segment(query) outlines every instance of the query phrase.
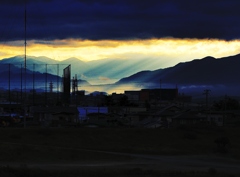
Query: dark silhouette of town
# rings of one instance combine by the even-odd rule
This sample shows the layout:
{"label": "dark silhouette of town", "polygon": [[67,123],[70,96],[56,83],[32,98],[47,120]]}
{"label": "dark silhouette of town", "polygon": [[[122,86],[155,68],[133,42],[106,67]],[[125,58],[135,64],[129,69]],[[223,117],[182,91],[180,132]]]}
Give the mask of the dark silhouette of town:
{"label": "dark silhouette of town", "polygon": [[116,94],[118,93],[107,94],[103,92],[94,92],[87,95],[84,90],[79,90],[77,75],[71,78],[71,64],[63,69],[63,77],[57,80],[57,84],[49,80],[55,78],[43,74],[46,80],[42,82],[42,90],[38,90],[34,83],[38,83],[36,76],[33,71],[31,76],[34,81],[30,89],[25,87],[28,80],[24,76],[24,72],[21,73],[21,80],[19,89],[11,89],[11,85],[13,81],[10,80],[12,73],[8,72],[8,81],[5,82],[7,86],[6,89],[1,89],[1,104],[0,125],[3,127],[92,127],[115,127],[160,128],[169,128],[181,126],[214,126],[221,127],[226,126],[239,125],[239,117],[240,113],[238,100],[233,97],[226,96],[215,99],[211,98],[211,94],[214,90],[207,89],[201,90],[199,100],[192,100],[192,96],[187,93],[179,93],[177,86],[173,88],[162,88],[161,84],[159,88],[150,88],[135,90],[125,90],[124,93]]}

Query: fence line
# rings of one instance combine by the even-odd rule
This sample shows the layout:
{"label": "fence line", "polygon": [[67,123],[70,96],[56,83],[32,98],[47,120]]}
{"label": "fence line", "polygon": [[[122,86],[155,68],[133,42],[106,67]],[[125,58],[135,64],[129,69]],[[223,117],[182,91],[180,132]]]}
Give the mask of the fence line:
{"label": "fence line", "polygon": [[5,64],[0,64],[0,69],[2,73],[0,76],[0,98],[1,102],[3,101],[24,103],[23,102],[25,98],[30,95],[33,105],[36,99],[36,94],[44,94],[45,102],[46,104],[49,98],[49,93],[55,95],[59,100],[59,95],[61,92],[61,88],[62,84],[58,84],[62,82],[62,76],[58,75],[62,72],[63,73],[64,68],[70,64],[26,64],[26,72],[23,72],[23,64],[13,64],[7,63]]}

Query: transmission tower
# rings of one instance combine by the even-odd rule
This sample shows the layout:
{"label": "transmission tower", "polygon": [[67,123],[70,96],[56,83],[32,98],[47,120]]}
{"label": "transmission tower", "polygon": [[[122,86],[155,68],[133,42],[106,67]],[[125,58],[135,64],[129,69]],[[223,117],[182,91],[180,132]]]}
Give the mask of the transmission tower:
{"label": "transmission tower", "polygon": [[73,77],[72,81],[73,95],[75,95],[78,90],[78,83],[77,76],[75,73],[75,77]]}
{"label": "transmission tower", "polygon": [[53,93],[53,84],[52,80],[49,84],[49,87],[50,93]]}

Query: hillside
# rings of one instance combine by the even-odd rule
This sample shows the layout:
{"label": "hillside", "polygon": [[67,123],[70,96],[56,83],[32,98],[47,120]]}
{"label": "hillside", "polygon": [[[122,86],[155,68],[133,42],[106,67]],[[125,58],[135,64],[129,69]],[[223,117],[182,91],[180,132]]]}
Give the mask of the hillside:
{"label": "hillside", "polygon": [[[26,78],[26,86],[30,89],[32,89],[33,85],[36,85],[33,87],[38,88],[44,88],[47,82],[47,86],[51,81],[54,85],[55,88],[57,85],[61,85],[63,72],[63,69],[69,65],[70,64],[64,64],[52,59],[45,57],[28,57],[27,62],[26,73],[25,75],[24,61],[24,57],[22,56],[15,56],[15,57],[3,59],[4,60],[0,60],[0,76],[1,88],[5,89],[9,89],[9,87],[12,89],[20,89],[20,88],[25,81]],[[88,85],[90,85],[87,81],[79,79],[78,78],[78,82],[79,86]],[[74,67],[77,64],[73,64]]]}
{"label": "hillside", "polygon": [[128,83],[135,83],[133,82],[142,83],[140,82],[147,83],[159,83],[160,78],[163,83],[168,83],[183,84],[187,85],[191,84],[202,85],[204,84],[209,85],[217,85],[215,84],[224,85],[230,85],[239,84],[239,80],[237,76],[240,74],[239,66],[240,64],[240,55],[236,55],[234,56],[226,57],[217,59],[212,57],[206,57],[202,59],[196,59],[192,61],[178,64],[172,67],[151,71],[140,72],[125,78],[121,79],[117,84]]}
{"label": "hillside", "polygon": [[[161,67],[161,60],[151,59],[148,58],[144,59],[134,59],[130,60],[118,59],[104,59],[85,62],[73,57],[74,58],[69,58],[62,61],[58,61],[44,56],[39,57],[27,56],[27,68],[30,70],[38,71],[42,73],[47,72],[51,74],[57,75],[57,69],[59,70],[59,74],[61,74],[64,67],[71,65],[71,72],[73,76],[77,73],[78,79],[86,80],[96,84],[98,83],[102,84],[106,84],[113,83],[122,78],[144,70],[153,70],[157,69]],[[20,68],[24,66],[24,56],[14,56],[16,57],[7,58],[0,60],[0,64],[6,64],[10,63]]]}

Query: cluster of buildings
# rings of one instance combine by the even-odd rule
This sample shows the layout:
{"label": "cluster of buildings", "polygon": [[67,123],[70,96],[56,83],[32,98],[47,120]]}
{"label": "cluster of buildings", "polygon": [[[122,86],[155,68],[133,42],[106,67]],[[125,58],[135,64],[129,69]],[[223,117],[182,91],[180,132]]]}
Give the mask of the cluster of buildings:
{"label": "cluster of buildings", "polygon": [[[110,95],[102,94],[104,93],[85,95],[85,91],[78,91],[71,95],[69,104],[48,101],[48,104],[42,105],[35,104],[35,105],[28,104],[23,107],[23,104],[19,103],[4,103],[0,104],[0,126],[30,126],[53,127],[132,127],[155,128],[168,128],[180,126],[230,126],[237,125],[240,119],[240,111],[228,111],[224,110],[216,111],[211,109],[211,106],[201,105],[193,103],[191,97],[183,94],[179,94],[177,88],[164,89],[160,89],[144,89],[136,91],[126,91],[122,94],[114,93]],[[47,99],[51,100],[50,95]]]}

